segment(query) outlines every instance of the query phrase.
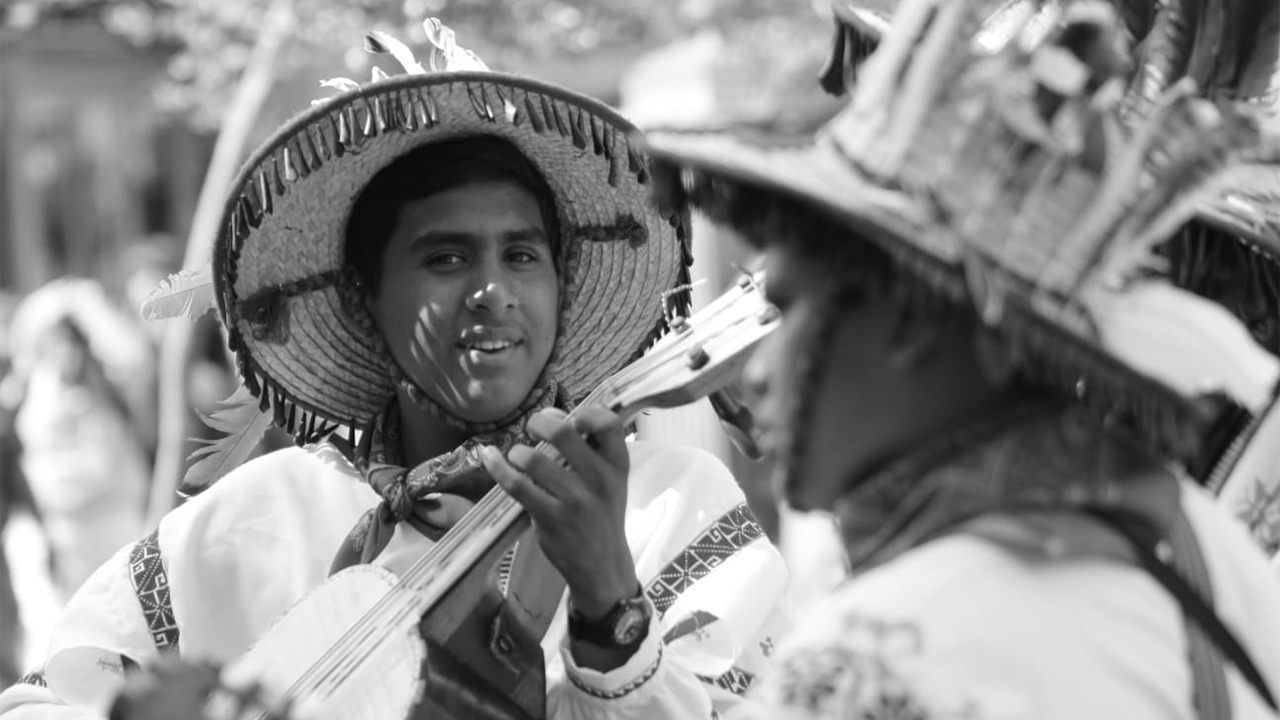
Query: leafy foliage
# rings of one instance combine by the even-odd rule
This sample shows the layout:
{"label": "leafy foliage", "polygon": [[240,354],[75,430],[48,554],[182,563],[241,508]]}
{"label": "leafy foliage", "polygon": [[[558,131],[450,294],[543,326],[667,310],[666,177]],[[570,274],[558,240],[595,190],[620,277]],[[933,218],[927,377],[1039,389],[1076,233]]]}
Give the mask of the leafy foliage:
{"label": "leafy foliage", "polygon": [[[542,60],[588,55],[611,48],[654,46],[710,27],[741,44],[775,44],[779,31],[809,42],[825,33],[827,0],[464,0],[291,0],[291,37],[274,71],[281,81],[304,73],[312,77],[319,68],[366,78],[372,61],[360,46],[366,31],[380,28],[416,47],[425,41],[422,20],[435,15],[454,29],[467,47],[474,50],[494,69],[520,70]],[[175,47],[167,78],[155,91],[161,107],[192,111],[198,125],[216,125],[245,66],[271,0],[0,0],[0,29],[7,32],[66,17],[96,17],[113,32],[140,46]],[[796,48],[776,47],[780,57]]]}

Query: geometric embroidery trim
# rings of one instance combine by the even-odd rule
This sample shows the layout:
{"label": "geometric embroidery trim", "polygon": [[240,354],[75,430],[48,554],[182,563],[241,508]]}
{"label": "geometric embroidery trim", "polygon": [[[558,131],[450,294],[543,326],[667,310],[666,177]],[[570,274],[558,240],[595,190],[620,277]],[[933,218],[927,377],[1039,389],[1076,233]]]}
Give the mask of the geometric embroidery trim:
{"label": "geometric embroidery trim", "polygon": [[179,631],[172,608],[169,582],[160,551],[158,529],[134,545],[129,557],[129,571],[133,588],[142,610],[155,646],[161,654],[177,654],[179,650]]}
{"label": "geometric embroidery trim", "polygon": [[755,680],[754,674],[735,666],[716,678],[700,675],[695,676],[702,682],[714,685],[729,692],[740,696],[745,694]]}
{"label": "geometric embroidery trim", "polygon": [[661,616],[689,586],[711,572],[740,549],[764,535],[762,528],[745,502],[730,510],[693,541],[661,571],[644,591]]}
{"label": "geometric embroidery trim", "polygon": [[588,685],[570,673],[569,677],[572,683],[580,690],[594,697],[607,700],[614,700],[624,697],[645,684],[655,675],[661,663],[663,652],[663,646],[659,643],[657,657],[638,678],[613,691],[602,691]]}

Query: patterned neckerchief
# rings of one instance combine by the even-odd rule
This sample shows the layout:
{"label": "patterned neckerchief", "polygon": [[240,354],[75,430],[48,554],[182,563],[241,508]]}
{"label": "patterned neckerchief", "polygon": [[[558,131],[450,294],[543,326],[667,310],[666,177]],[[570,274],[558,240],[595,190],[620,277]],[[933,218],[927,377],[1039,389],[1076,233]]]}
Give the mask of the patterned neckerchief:
{"label": "patterned neckerchief", "polygon": [[403,467],[401,456],[400,416],[397,402],[393,401],[365,430],[353,454],[355,463],[368,483],[383,498],[380,504],[363,515],[340,548],[330,569],[333,573],[355,564],[370,562],[379,555],[389,542],[397,524],[404,521],[429,538],[437,540],[495,485],[480,461],[479,448],[484,445],[494,446],[504,453],[517,444],[533,444],[526,431],[527,420],[535,413],[549,406],[566,407],[568,403],[553,380],[547,380],[536,388],[514,419],[503,427],[473,435],[455,449],[432,458],[412,468]]}

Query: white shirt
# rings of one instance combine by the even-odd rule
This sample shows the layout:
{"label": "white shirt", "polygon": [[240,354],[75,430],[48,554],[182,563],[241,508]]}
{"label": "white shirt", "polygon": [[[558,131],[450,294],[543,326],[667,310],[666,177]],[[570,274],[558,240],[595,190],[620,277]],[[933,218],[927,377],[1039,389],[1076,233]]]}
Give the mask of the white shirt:
{"label": "white shirt", "polygon": [[[816,603],[780,648],[771,673],[749,693],[751,708],[740,707],[741,715],[770,720],[825,718],[933,718],[1076,720],[1087,718],[1193,720],[1192,678],[1182,611],[1168,591],[1139,567],[1107,559],[1053,560],[1027,557],[974,535],[954,534],[926,543],[847,582],[824,603]],[[1274,693],[1280,691],[1280,586],[1248,534],[1199,488],[1183,484],[1182,504],[1201,546],[1218,615],[1243,645]],[[1227,684],[1234,718],[1274,718],[1234,666],[1227,666]]]}
{"label": "white shirt", "polygon": [[[631,457],[626,530],[638,574],[658,612],[646,640],[626,664],[605,674],[576,666],[568,649],[563,602],[544,638],[550,718],[707,718],[734,705],[744,684],[763,670],[774,639],[790,629],[782,603],[788,578],[781,557],[745,511],[745,499],[728,470],[710,454],[692,448],[637,442],[629,444]],[[148,579],[167,586],[182,656],[226,662],[239,657],[274,620],[326,578],[336,549],[363,513],[380,501],[347,460],[331,445],[281,450],[247,463],[163,518],[156,536],[164,570]],[[140,567],[139,547],[125,547],[106,563],[78,592],[56,625],[45,669],[46,688],[20,684],[0,695],[0,715],[7,720],[26,718],[98,718],[105,712],[120,685],[120,655],[145,663],[159,656],[131,578],[130,555]],[[401,528],[377,562],[396,572],[431,544],[426,538]],[[664,641],[662,636],[697,610],[719,618],[697,631]],[[152,624],[167,625],[161,615]]]}

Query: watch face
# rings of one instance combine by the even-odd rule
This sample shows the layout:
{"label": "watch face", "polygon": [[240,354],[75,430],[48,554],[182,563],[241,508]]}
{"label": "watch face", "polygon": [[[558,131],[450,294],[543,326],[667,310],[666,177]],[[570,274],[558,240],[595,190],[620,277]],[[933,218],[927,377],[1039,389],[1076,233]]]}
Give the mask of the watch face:
{"label": "watch face", "polygon": [[617,620],[613,628],[613,637],[616,644],[621,645],[628,645],[633,643],[640,635],[647,626],[647,618],[643,607],[629,606]]}

